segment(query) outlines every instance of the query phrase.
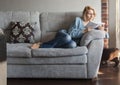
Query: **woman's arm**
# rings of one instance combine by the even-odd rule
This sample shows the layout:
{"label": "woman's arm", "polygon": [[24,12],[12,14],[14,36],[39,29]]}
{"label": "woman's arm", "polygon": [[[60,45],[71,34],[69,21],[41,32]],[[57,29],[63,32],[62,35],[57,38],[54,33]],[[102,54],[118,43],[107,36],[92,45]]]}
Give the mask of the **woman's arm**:
{"label": "woman's arm", "polygon": [[68,34],[73,38],[80,38],[84,32],[83,33],[83,29],[85,29],[83,23],[83,22],[80,17],[76,17],[74,22],[72,24],[68,30]]}

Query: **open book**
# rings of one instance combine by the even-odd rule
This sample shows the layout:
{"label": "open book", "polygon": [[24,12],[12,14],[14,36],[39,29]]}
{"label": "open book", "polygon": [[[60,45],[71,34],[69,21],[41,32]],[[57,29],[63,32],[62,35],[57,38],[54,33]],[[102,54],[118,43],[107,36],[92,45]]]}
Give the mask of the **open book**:
{"label": "open book", "polygon": [[102,23],[89,22],[86,26],[86,27],[90,28],[88,27],[95,29],[93,28],[97,28],[97,27],[102,25]]}

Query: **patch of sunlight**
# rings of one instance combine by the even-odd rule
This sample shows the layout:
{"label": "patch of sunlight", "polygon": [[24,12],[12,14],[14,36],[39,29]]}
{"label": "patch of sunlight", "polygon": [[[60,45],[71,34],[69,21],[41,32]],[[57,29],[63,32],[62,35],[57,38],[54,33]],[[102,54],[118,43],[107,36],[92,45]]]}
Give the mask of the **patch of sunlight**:
{"label": "patch of sunlight", "polygon": [[98,74],[99,75],[105,74],[104,73],[99,71]]}

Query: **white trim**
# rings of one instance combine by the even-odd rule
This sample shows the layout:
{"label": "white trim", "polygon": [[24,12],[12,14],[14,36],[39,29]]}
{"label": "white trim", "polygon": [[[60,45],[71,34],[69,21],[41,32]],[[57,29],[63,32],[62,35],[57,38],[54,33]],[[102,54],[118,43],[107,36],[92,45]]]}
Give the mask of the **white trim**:
{"label": "white trim", "polygon": [[120,49],[120,1],[118,0],[116,0],[116,47]]}

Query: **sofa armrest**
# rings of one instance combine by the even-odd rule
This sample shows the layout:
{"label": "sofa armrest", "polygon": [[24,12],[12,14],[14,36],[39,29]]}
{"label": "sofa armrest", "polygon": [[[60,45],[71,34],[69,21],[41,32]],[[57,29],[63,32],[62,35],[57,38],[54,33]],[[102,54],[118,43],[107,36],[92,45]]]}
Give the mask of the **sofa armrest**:
{"label": "sofa armrest", "polygon": [[6,41],[5,36],[2,29],[0,29],[0,62],[3,61],[7,60],[6,59]]}
{"label": "sofa armrest", "polygon": [[100,40],[92,40],[87,47],[88,47],[88,52],[87,57],[88,61],[87,64],[88,78],[93,78],[97,77],[100,65],[102,55],[104,44],[104,43],[103,39],[98,39]]}
{"label": "sofa armrest", "polygon": [[80,46],[87,46],[92,40],[96,40],[105,38],[105,32],[100,30],[93,30],[91,31],[90,31],[84,34],[82,38],[81,37]]}
{"label": "sofa armrest", "polygon": [[88,74],[87,73],[88,78],[93,78],[97,77],[98,72],[101,60],[102,52],[103,52],[104,40],[103,40],[105,37],[105,32],[104,31],[96,30],[92,30],[92,31],[85,33],[82,38],[80,44],[83,46],[87,46],[88,50],[87,59],[88,59],[87,66],[87,72]]}
{"label": "sofa armrest", "polygon": [[87,66],[87,72],[88,74],[87,73],[88,78],[93,78],[97,77],[98,72],[101,60],[102,52],[103,52],[104,40],[103,40],[105,37],[105,32],[104,31],[96,30],[92,30],[92,31],[85,33],[82,38],[80,44],[82,46],[87,46],[88,50],[87,59],[88,59]]}

